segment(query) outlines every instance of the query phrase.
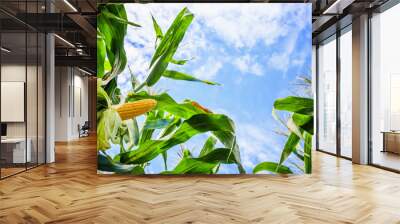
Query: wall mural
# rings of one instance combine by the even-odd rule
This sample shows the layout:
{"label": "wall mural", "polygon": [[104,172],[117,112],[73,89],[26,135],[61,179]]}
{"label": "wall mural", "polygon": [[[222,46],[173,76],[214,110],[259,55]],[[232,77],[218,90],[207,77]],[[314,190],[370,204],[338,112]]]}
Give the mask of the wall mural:
{"label": "wall mural", "polygon": [[311,85],[311,4],[277,4],[255,3],[242,4],[192,3],[165,4],[159,3],[144,4],[132,3],[128,4],[100,4],[97,22],[97,68],[98,72],[97,103],[97,120],[98,174],[130,174],[134,175],[153,174],[290,174],[311,173],[311,155],[314,112]]}

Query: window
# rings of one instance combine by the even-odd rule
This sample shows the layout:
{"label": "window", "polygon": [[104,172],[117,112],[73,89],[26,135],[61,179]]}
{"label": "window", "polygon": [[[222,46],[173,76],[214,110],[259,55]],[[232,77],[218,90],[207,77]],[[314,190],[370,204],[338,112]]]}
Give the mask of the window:
{"label": "window", "polygon": [[340,154],[345,157],[352,158],[352,37],[351,26],[350,26],[342,31],[340,38]]}
{"label": "window", "polygon": [[334,35],[333,37],[328,39],[325,43],[320,44],[318,50],[318,102],[318,149],[324,151],[332,153],[336,153],[336,40]]}
{"label": "window", "polygon": [[397,170],[400,170],[400,100],[400,65],[398,55],[400,51],[400,34],[398,31],[398,23],[400,20],[400,5],[397,5],[381,13],[374,15],[371,19],[371,54],[372,65],[371,78],[371,96],[370,101],[371,139],[372,143],[371,154],[371,159],[373,164]]}
{"label": "window", "polygon": [[[45,163],[45,72],[44,68],[46,55],[45,50],[45,34],[32,27],[28,26],[22,21],[20,21],[6,13],[0,11],[0,16],[4,20],[11,21],[8,23],[0,23],[0,90],[0,120],[2,132],[2,137],[0,147],[0,178],[4,178],[37,166],[41,164]],[[14,9],[20,17],[26,13],[39,13],[44,2],[38,0],[33,2],[21,1],[0,1],[0,7]]]}

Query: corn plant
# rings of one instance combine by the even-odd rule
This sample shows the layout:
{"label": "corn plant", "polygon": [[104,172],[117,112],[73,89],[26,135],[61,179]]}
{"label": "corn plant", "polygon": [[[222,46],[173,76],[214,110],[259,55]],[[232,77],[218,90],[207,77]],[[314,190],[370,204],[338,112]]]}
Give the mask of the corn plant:
{"label": "corn plant", "polygon": [[[257,173],[261,171],[267,171],[275,173],[289,174],[293,173],[291,169],[283,164],[292,153],[304,162],[304,168],[297,167],[309,175],[312,171],[312,162],[311,158],[313,129],[314,111],[314,102],[312,98],[289,96],[289,97],[278,99],[274,102],[274,106],[272,114],[275,119],[289,131],[283,135],[287,136],[286,142],[282,151],[279,162],[263,162],[259,164],[253,169],[253,173]],[[286,121],[279,115],[277,111],[282,111],[289,113],[289,117]]]}
{"label": "corn plant", "polygon": [[[118,75],[125,70],[127,62],[124,46],[124,41],[128,25],[140,28],[139,24],[127,20],[125,9],[122,4],[104,4],[99,6],[97,37],[98,54],[97,59],[98,66],[97,107],[97,123],[98,170],[103,171],[117,173],[144,174],[149,163],[157,157],[162,156],[165,170],[161,174],[210,174],[217,173],[221,164],[236,164],[239,173],[246,173],[241,163],[239,147],[236,138],[234,122],[227,116],[223,114],[216,114],[195,101],[189,100],[182,102],[177,102],[165,92],[153,95],[150,90],[161,78],[197,82],[209,85],[218,85],[218,83],[200,79],[185,73],[169,69],[170,64],[184,65],[187,60],[173,58],[194,17],[192,13],[186,8],[182,9],[169,27],[164,33],[153,16],[153,26],[156,34],[155,51],[149,64],[149,72],[145,81],[140,84],[132,73],[131,89],[128,95],[124,97],[124,102],[121,102],[121,92],[117,84]],[[181,159],[177,165],[171,168],[167,166],[168,154],[169,150],[176,146],[182,145],[194,136],[207,133],[209,135],[198,156],[194,155],[187,149],[183,149]],[[107,152],[115,145],[119,148],[119,154],[112,157]],[[144,118],[144,125],[139,128],[138,121],[139,116]],[[223,147],[216,147],[218,142]]]}

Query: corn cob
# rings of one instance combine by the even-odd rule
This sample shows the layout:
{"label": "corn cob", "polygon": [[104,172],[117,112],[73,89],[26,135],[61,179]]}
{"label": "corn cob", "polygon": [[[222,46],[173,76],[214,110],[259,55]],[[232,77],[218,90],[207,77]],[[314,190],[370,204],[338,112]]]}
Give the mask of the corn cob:
{"label": "corn cob", "polygon": [[213,112],[208,109],[202,106],[198,103],[194,101],[191,101],[191,104],[195,107],[201,110],[206,113],[211,113]]}
{"label": "corn cob", "polygon": [[156,106],[157,103],[158,102],[152,99],[145,99],[143,100],[137,100],[139,101],[125,103],[117,107],[116,109],[120,116],[122,120],[127,120],[138,116],[150,111]]}

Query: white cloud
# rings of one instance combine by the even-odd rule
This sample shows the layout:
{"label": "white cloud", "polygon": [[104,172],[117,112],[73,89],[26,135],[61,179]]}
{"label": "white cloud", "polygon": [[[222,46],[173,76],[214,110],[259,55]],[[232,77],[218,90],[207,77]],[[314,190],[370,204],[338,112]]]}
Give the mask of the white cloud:
{"label": "white cloud", "polygon": [[269,58],[268,65],[271,67],[277,70],[284,71],[285,73],[288,69],[289,65],[289,53],[275,53]]}
{"label": "white cloud", "polygon": [[287,38],[283,47],[282,51],[277,52],[272,55],[269,60],[268,65],[277,70],[279,70],[285,72],[287,71],[289,67],[289,63],[291,62],[291,56],[295,48],[297,42],[298,36],[298,31],[294,31],[294,32],[291,36]]}
{"label": "white cloud", "polygon": [[261,65],[255,62],[252,62],[256,60],[252,60],[249,54],[244,55],[244,56],[236,58],[233,62],[233,63],[237,69],[239,69],[241,72],[246,73],[253,74],[257,76],[262,76],[263,74],[262,68]]}
{"label": "white cloud", "polygon": [[296,66],[301,66],[305,63],[305,59],[303,58],[298,58],[300,57],[296,58],[292,60],[292,64]]}
{"label": "white cloud", "polygon": [[279,155],[281,150],[281,143],[278,141],[277,136],[267,129],[268,125],[247,123],[241,122],[236,121],[237,133],[237,141],[239,145],[241,153],[242,158],[242,162],[245,167],[249,169],[253,169],[255,165],[261,162],[268,161],[277,161],[278,157],[276,156]]}
{"label": "white cloud", "polygon": [[284,36],[288,33],[288,28],[285,24],[285,20],[288,13],[292,12],[296,8],[289,5],[275,4],[242,4],[239,8],[237,4],[220,4],[211,6],[206,4],[194,4],[189,7],[207,27],[211,29],[223,40],[237,48],[251,48],[255,46],[257,42],[262,41],[267,45],[270,45],[276,42],[279,37]]}
{"label": "white cloud", "polygon": [[303,50],[294,55],[292,62],[293,65],[296,66],[300,67],[304,65],[306,62],[307,57],[309,57],[308,52],[310,51],[306,50]]}
{"label": "white cloud", "polygon": [[203,79],[209,80],[213,80],[223,66],[223,63],[220,61],[215,60],[215,59],[210,57],[206,62],[206,63],[199,67],[194,73],[195,76],[200,78]]}
{"label": "white cloud", "polygon": [[259,76],[263,75],[262,70],[263,70],[260,64],[256,63],[252,65],[251,65],[250,69],[251,73],[255,74],[255,75]]}
{"label": "white cloud", "polygon": [[[168,8],[165,4],[150,3],[152,4],[126,4],[128,19],[141,24],[141,28],[128,27],[127,39],[142,47],[138,49],[127,42],[126,48],[128,63],[139,80],[143,81],[148,73],[148,64],[154,51],[155,34],[150,14],[154,16],[164,32],[165,32],[179,11],[186,6],[195,14],[195,18],[189,29],[176,54],[176,58],[183,59],[194,58],[193,62],[189,62],[186,66],[192,63],[198,67],[193,73],[200,78],[213,80],[228,61],[241,72],[259,76],[263,75],[264,66],[255,62],[257,60],[250,60],[249,54],[252,49],[264,49],[271,52],[271,56],[267,59],[262,59],[267,61],[266,65],[276,70],[286,72],[290,66],[300,66],[304,63],[301,56],[294,54],[299,32],[310,22],[306,19],[310,10],[295,4],[267,4],[263,3],[241,4],[239,8],[237,4],[213,4],[211,8],[209,4],[168,4]],[[217,38],[230,47],[227,49],[249,53],[242,57],[238,58],[228,52],[211,44],[215,42]],[[129,72],[126,70],[123,75],[129,76]],[[286,43],[282,46],[276,46],[282,42]],[[121,79],[120,83],[124,82],[128,79]],[[208,57],[214,55],[213,59]]]}
{"label": "white cloud", "polygon": [[307,15],[307,10],[299,11],[291,14],[292,20],[288,23],[292,24],[290,27],[290,34],[284,39],[283,44],[280,50],[273,53],[269,59],[267,64],[272,68],[279,71],[286,73],[290,66],[300,66],[304,64],[303,58],[299,56],[297,52],[294,52],[298,43],[298,39],[301,31],[302,31],[309,21],[305,21],[304,19]]}

